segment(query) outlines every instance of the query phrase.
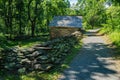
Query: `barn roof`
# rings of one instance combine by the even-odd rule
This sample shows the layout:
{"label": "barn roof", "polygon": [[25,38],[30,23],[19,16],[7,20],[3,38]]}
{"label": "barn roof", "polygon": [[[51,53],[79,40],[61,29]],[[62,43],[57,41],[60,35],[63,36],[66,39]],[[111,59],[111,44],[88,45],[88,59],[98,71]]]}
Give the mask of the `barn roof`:
{"label": "barn roof", "polygon": [[80,28],[82,27],[82,17],[80,16],[55,16],[51,22],[50,21],[49,27],[67,27]]}

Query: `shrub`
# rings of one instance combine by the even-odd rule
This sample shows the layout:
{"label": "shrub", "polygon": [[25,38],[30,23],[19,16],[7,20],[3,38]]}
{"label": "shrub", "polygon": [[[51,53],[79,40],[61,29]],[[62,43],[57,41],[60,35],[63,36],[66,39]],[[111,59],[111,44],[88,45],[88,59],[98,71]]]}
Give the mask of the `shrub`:
{"label": "shrub", "polygon": [[2,34],[4,33],[0,33],[0,43],[4,43],[2,42],[6,41],[6,37]]}
{"label": "shrub", "polygon": [[112,41],[116,46],[120,46],[120,33],[117,31],[112,32],[110,35],[109,34],[111,41],[112,39]]}

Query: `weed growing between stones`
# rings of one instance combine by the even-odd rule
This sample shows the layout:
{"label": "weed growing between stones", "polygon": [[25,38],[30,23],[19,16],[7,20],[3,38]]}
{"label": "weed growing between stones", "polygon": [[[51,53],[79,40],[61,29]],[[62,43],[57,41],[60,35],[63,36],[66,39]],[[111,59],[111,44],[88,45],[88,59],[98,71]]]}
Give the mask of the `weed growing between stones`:
{"label": "weed growing between stones", "polygon": [[0,56],[2,56],[0,60],[0,67],[2,72],[9,72],[7,73],[11,72],[16,74],[17,73],[21,73],[23,74],[34,71],[44,72],[48,71],[53,68],[57,65],[62,63],[67,55],[69,55],[72,47],[74,47],[74,45],[79,43],[79,41],[81,38],[80,34],[76,33],[70,36],[63,37],[55,39],[54,39],[43,44],[38,44],[30,48],[24,49],[19,49],[19,47],[15,47],[10,49],[4,50],[2,51],[2,55]]}

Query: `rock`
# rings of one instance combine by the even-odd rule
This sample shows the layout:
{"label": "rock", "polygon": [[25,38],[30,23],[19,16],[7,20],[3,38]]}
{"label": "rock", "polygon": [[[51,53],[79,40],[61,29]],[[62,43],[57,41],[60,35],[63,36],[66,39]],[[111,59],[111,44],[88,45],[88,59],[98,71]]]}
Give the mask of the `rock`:
{"label": "rock", "polygon": [[33,48],[29,48],[26,50],[30,53],[32,53],[36,50]]}
{"label": "rock", "polygon": [[44,45],[42,44],[37,44],[33,47],[42,47]]}
{"label": "rock", "polygon": [[64,56],[68,55],[65,53],[60,54],[63,56]]}
{"label": "rock", "polygon": [[25,73],[26,69],[25,67],[18,69],[18,72],[21,73]]}
{"label": "rock", "polygon": [[26,55],[30,54],[29,51],[26,50],[28,49],[24,49],[19,52],[24,53],[22,54]]}
{"label": "rock", "polygon": [[24,59],[25,57],[22,53],[18,53],[18,56],[17,57],[21,59]]}
{"label": "rock", "polygon": [[48,70],[52,68],[54,66],[51,64],[45,64],[47,65],[43,65],[43,69],[46,70]]}
{"label": "rock", "polygon": [[38,60],[40,59],[41,60],[47,60],[48,58],[48,56],[42,55],[44,56],[40,56],[39,55]]}
{"label": "rock", "polygon": [[43,54],[42,50],[38,50],[40,51],[36,51],[31,54],[31,56],[36,57]]}
{"label": "rock", "polygon": [[[58,38],[47,42],[43,44],[39,44],[34,46],[34,47],[26,49],[19,50],[19,48],[16,48],[8,49],[6,53],[6,50],[3,55],[2,53],[2,62],[0,58],[0,68],[3,68],[3,70],[5,66],[6,70],[9,70],[17,72],[18,71],[20,73],[25,73],[25,71],[29,71],[28,72],[35,70],[48,71],[46,70],[52,69],[50,68],[54,66],[52,65],[56,65],[61,63],[65,58],[65,55],[66,57],[68,53],[69,54],[71,48],[76,44],[77,40],[76,36],[79,36],[79,33],[77,32],[75,33],[71,36]],[[1,67],[2,66],[4,67]]]}
{"label": "rock", "polygon": [[34,47],[44,47],[48,46],[50,41],[42,44],[35,45]]}
{"label": "rock", "polygon": [[55,58],[53,57],[50,59],[53,61],[55,61]]}
{"label": "rock", "polygon": [[30,54],[23,55],[28,58],[28,57],[32,57],[32,53],[28,53]]}
{"label": "rock", "polygon": [[49,60],[39,60],[35,63],[40,64],[47,64],[52,62],[52,61],[48,59]]}
{"label": "rock", "polygon": [[40,50],[52,50],[52,48],[50,47],[36,47],[33,49]]}
{"label": "rock", "polygon": [[1,51],[0,52],[3,53],[7,53],[13,51],[9,48],[6,49]]}
{"label": "rock", "polygon": [[35,60],[31,61],[31,64],[36,64],[37,62],[36,58]]}
{"label": "rock", "polygon": [[46,46],[45,47],[51,44],[51,41],[48,41],[42,45]]}
{"label": "rock", "polygon": [[24,49],[20,50],[20,53],[24,53],[22,54],[27,55],[32,53],[36,50],[33,48],[27,48],[29,49]]}
{"label": "rock", "polygon": [[12,51],[16,53],[19,51],[19,47],[18,47],[11,48]]}
{"label": "rock", "polygon": [[72,33],[72,35],[77,37],[82,35],[83,34],[79,31],[74,31],[76,32]]}
{"label": "rock", "polygon": [[60,64],[61,63],[61,59],[55,59],[57,60],[53,63],[57,64]]}
{"label": "rock", "polygon": [[6,64],[5,63],[5,68],[10,70],[15,67],[16,63],[14,62]]}
{"label": "rock", "polygon": [[31,53],[35,51],[35,49],[33,48],[28,48],[26,49],[22,49],[19,51],[23,53],[27,52]]}
{"label": "rock", "polygon": [[27,52],[27,49],[21,49],[20,52],[23,53]]}
{"label": "rock", "polygon": [[23,55],[19,56],[18,57],[18,58],[23,59],[25,59],[25,56],[21,56]]}
{"label": "rock", "polygon": [[5,69],[9,69],[10,67],[7,65],[4,66]]}
{"label": "rock", "polygon": [[52,68],[54,66],[51,64],[35,64],[34,67],[35,70],[41,70],[46,71]]}
{"label": "rock", "polygon": [[6,58],[8,62],[12,62],[17,60],[15,59],[18,57],[8,57]]}
{"label": "rock", "polygon": [[65,54],[66,53],[70,51],[67,49],[64,50]]}
{"label": "rock", "polygon": [[36,57],[32,56],[32,54],[28,54],[30,55],[26,55],[24,56],[30,60],[34,60],[35,58]]}
{"label": "rock", "polygon": [[23,53],[20,52],[16,54],[19,56],[23,56]]}
{"label": "rock", "polygon": [[18,57],[19,58],[16,58],[17,61],[21,61],[22,59]]}
{"label": "rock", "polygon": [[14,61],[13,63],[9,63],[9,66],[12,67],[16,65]]}
{"label": "rock", "polygon": [[58,55],[58,58],[62,58],[63,56],[62,55]]}
{"label": "rock", "polygon": [[23,66],[19,63],[16,63],[15,67],[16,65],[16,68],[19,68]]}
{"label": "rock", "polygon": [[27,59],[22,59],[20,63],[26,63],[31,64],[31,61]]}
{"label": "rock", "polygon": [[37,58],[31,57],[27,58],[31,61],[32,61]]}
{"label": "rock", "polygon": [[41,70],[42,69],[41,64],[35,64],[34,67],[35,70]]}

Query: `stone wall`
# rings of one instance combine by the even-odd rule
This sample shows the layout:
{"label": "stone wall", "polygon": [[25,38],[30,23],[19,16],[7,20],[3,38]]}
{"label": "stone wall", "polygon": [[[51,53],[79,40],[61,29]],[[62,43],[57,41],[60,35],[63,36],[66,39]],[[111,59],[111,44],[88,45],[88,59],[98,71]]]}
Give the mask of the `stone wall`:
{"label": "stone wall", "polygon": [[62,27],[50,27],[50,34],[52,39],[55,38],[66,36],[68,36],[75,32],[76,31],[80,30],[78,29],[80,28],[76,28]]}
{"label": "stone wall", "polygon": [[55,39],[49,41],[44,43],[45,44],[38,44],[30,48],[25,49],[21,49],[18,47],[10,48],[6,50],[3,50],[1,54],[0,63],[0,69],[5,72],[9,71],[11,74],[11,72],[14,73],[27,73],[33,71],[47,71],[53,68],[57,65],[62,63],[67,55],[70,54],[72,46],[73,48],[75,44],[79,44],[78,43],[81,38],[81,33],[77,32],[71,35],[72,36],[63,37]]}

